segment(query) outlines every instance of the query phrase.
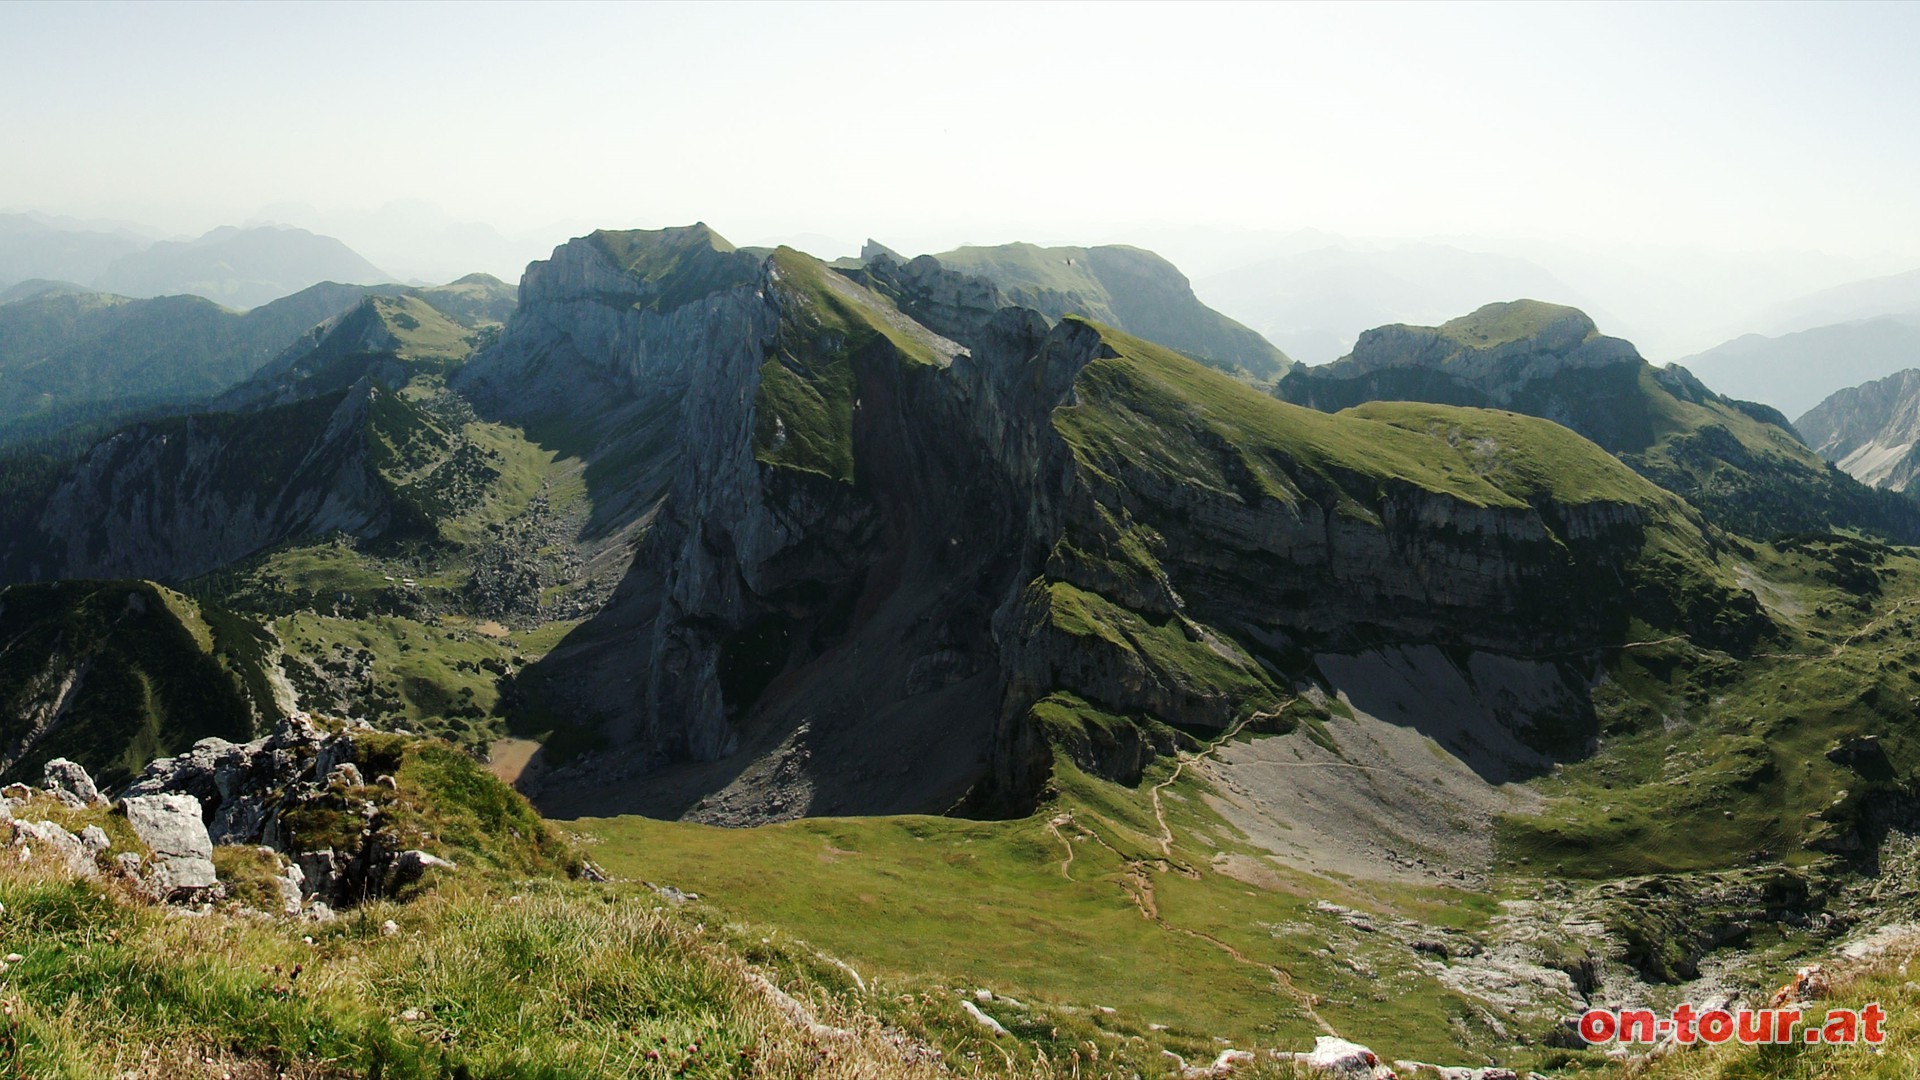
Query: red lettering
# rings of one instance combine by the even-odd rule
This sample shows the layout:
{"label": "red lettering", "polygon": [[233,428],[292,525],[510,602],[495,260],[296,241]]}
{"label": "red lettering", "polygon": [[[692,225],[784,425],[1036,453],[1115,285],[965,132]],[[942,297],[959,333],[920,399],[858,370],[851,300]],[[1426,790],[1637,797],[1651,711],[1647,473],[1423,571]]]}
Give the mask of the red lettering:
{"label": "red lettering", "polygon": [[1681,1045],[1690,1045],[1695,1042],[1696,1034],[1694,1026],[1696,1014],[1691,1004],[1683,1003],[1674,1010],[1674,1040]]}
{"label": "red lettering", "polygon": [[1834,1009],[1829,1011],[1827,1021],[1822,1032],[1822,1041],[1829,1044],[1842,1044],[1858,1042],[1858,1016],[1850,1009]]}
{"label": "red lettering", "polygon": [[1616,1018],[1612,1012],[1601,1009],[1593,1009],[1582,1015],[1578,1027],[1578,1033],[1583,1040],[1590,1044],[1599,1044],[1614,1041],[1618,1027]]}
{"label": "red lettering", "polygon": [[1724,1010],[1714,1010],[1701,1015],[1699,1022],[1699,1036],[1704,1042],[1715,1045],[1724,1043],[1734,1036],[1735,1024],[1732,1015]]}
{"label": "red lettering", "polygon": [[1863,1039],[1869,1045],[1881,1045],[1886,1038],[1882,1025],[1887,1017],[1881,1005],[1875,1002],[1864,1007],[1860,1015],[1864,1026]]}

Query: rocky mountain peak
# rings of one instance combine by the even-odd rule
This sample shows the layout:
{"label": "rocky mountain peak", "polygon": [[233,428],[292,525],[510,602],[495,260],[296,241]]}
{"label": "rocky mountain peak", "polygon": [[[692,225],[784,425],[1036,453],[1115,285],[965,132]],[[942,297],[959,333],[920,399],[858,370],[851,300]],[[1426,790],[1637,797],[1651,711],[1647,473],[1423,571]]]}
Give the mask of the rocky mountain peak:
{"label": "rocky mountain peak", "polygon": [[1898,491],[1908,491],[1920,469],[1916,448],[1920,446],[1920,369],[1910,369],[1833,394],[1796,421],[1794,426],[1818,453],[1863,483]]}
{"label": "rocky mountain peak", "polygon": [[1319,377],[1353,377],[1390,368],[1424,368],[1443,370],[1492,390],[1572,368],[1641,362],[1630,342],[1601,335],[1592,319],[1578,309],[1525,299],[1487,305],[1435,328],[1395,324],[1362,332],[1350,356],[1315,370]]}

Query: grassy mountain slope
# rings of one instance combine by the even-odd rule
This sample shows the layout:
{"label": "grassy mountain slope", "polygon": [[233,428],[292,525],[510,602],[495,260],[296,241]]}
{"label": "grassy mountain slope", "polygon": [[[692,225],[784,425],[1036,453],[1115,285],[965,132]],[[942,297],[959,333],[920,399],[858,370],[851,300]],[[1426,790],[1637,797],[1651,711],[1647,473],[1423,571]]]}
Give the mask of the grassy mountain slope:
{"label": "grassy mountain slope", "polygon": [[1364,334],[1351,356],[1333,364],[1290,372],[1275,390],[1284,399],[1332,412],[1371,400],[1410,400],[1505,408],[1551,419],[1587,436],[1651,479],[1687,499],[1722,526],[1754,538],[1831,528],[1857,528],[1903,542],[1920,537],[1920,511],[1904,500],[1865,488],[1811,452],[1776,410],[1719,396],[1681,368],[1653,369],[1625,342],[1601,335],[1586,316],[1574,309],[1528,301],[1491,305],[1439,327],[1382,327]]}
{"label": "grassy mountain slope", "polygon": [[220,399],[222,408],[247,408],[340,392],[369,375],[390,387],[399,388],[417,375],[445,375],[465,360],[481,337],[475,330],[453,321],[420,295],[371,296],[315,330]]}
{"label": "grassy mountain slope", "polygon": [[44,585],[13,585],[0,593],[0,686],[0,780],[38,780],[42,762],[62,755],[86,765],[103,784],[125,783],[151,759],[183,749],[207,735],[243,741],[280,716],[267,673],[272,639],[257,623],[222,610],[204,609],[182,595],[146,582],[70,582]]}
{"label": "grassy mountain slope", "polygon": [[1201,303],[1177,268],[1152,252],[1121,245],[1045,248],[1023,242],[992,247],[964,247],[935,256],[943,265],[993,281],[1011,302],[1037,310],[1052,320],[1074,314],[1155,341],[1221,369],[1242,371],[1256,379],[1272,379],[1291,363],[1283,353],[1253,331]]}
{"label": "grassy mountain slope", "polygon": [[[1728,618],[1739,621],[1738,590],[1715,561],[1713,542],[1684,506],[1571,430],[1512,413],[1408,403],[1375,403],[1330,415],[1276,401],[1137,338],[1100,329],[1110,355],[1087,366],[1075,381],[1075,402],[1056,411],[1053,422],[1084,466],[1117,482],[1136,529],[1157,530],[1167,559],[1200,559],[1204,555],[1167,541],[1179,527],[1181,492],[1205,492],[1233,502],[1317,503],[1329,517],[1381,529],[1400,526],[1408,498],[1436,497],[1455,514],[1477,509],[1538,513],[1548,528],[1564,532],[1551,559],[1671,559],[1679,579],[1693,583],[1672,595],[1722,596]],[[1628,524],[1622,550],[1609,554],[1602,538],[1583,533],[1573,520],[1588,508],[1601,508]],[[1624,581],[1576,580],[1566,587],[1594,587],[1625,605]],[[1544,633],[1553,611],[1535,611]],[[1163,566],[1138,566],[1148,576],[1167,572]],[[1564,614],[1564,596],[1549,605]],[[1146,469],[1158,477],[1139,483]]]}

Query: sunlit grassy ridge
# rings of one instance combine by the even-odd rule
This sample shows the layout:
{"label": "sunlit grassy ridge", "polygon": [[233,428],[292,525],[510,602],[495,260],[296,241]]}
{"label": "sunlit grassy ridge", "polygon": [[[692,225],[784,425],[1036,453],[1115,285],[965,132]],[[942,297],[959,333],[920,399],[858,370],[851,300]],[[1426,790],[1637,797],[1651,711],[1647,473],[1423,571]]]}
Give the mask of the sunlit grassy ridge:
{"label": "sunlit grassy ridge", "polygon": [[[1306,1049],[1327,1023],[1401,1053],[1451,1061],[1466,1053],[1454,1016],[1476,1025],[1466,1041],[1484,1051],[1499,1044],[1465,1000],[1420,976],[1391,942],[1356,942],[1345,956],[1386,975],[1366,975],[1323,947],[1340,924],[1314,904],[1321,897],[1467,927],[1481,926],[1491,910],[1489,901],[1448,890],[1342,884],[1298,874],[1265,861],[1201,802],[1204,785],[1186,778],[1160,796],[1173,840],[1164,853],[1149,791],[1174,771],[1170,762],[1155,767],[1136,790],[1091,778],[1063,759],[1055,768],[1060,799],[1031,818],[985,823],[938,818],[810,819],[740,831],[630,818],[575,822],[592,841],[586,850],[611,871],[690,889],[749,922],[776,926],[876,977],[921,979],[967,993],[980,986],[1059,1015],[1085,1017],[1101,1029],[1145,1044],[1143,1076],[1165,1071],[1162,1046],[1193,1060],[1211,1059],[1223,1042],[1242,1048]],[[1238,854],[1267,869],[1248,881],[1224,872],[1216,859]],[[1018,1010],[990,1009],[1020,1032]]]}
{"label": "sunlit grassy ridge", "polygon": [[1587,324],[1585,340],[1597,336],[1598,332],[1582,312],[1572,307],[1528,299],[1504,303],[1489,304],[1468,315],[1451,320],[1438,327],[1444,336],[1470,349],[1487,349],[1536,336],[1555,322],[1576,320]]}
{"label": "sunlit grassy ridge", "polygon": [[1671,498],[1586,440],[1557,425],[1514,414],[1410,403],[1374,404],[1333,416],[1251,392],[1241,383],[1194,364],[1158,345],[1103,327],[1097,328],[1115,355],[1089,364],[1077,377],[1078,403],[1055,411],[1055,425],[1091,466],[1131,456],[1186,483],[1224,494],[1239,494],[1239,485],[1215,467],[1222,444],[1247,467],[1258,494],[1294,503],[1302,496],[1295,475],[1310,472],[1339,490],[1344,506],[1366,516],[1379,501],[1381,482],[1400,482],[1477,506],[1519,507],[1541,498],[1571,505],[1601,501],[1667,509]]}
{"label": "sunlit grassy ridge", "polygon": [[[0,977],[0,996],[13,1015],[0,1018],[0,1070],[7,1075],[68,1078],[248,1075],[423,1077],[915,1077],[934,1071],[905,1061],[872,1020],[780,968],[807,971],[807,960],[765,950],[760,970],[812,1001],[822,1018],[856,1032],[848,1039],[821,1040],[794,1024],[757,985],[746,962],[721,933],[691,915],[664,911],[644,893],[526,883],[519,892],[448,890],[403,906],[375,905],[325,926],[221,916],[187,920],[118,899],[100,886],[0,869],[0,944],[26,957]],[[390,917],[400,928],[390,937],[378,929]]]}
{"label": "sunlit grassy ridge", "polygon": [[782,247],[770,256],[778,287],[789,300],[772,354],[762,366],[755,410],[755,454],[764,462],[818,473],[843,482],[852,482],[855,470],[852,429],[860,362],[936,364],[936,356],[918,331],[896,313],[883,311],[890,303],[845,281],[813,257]]}

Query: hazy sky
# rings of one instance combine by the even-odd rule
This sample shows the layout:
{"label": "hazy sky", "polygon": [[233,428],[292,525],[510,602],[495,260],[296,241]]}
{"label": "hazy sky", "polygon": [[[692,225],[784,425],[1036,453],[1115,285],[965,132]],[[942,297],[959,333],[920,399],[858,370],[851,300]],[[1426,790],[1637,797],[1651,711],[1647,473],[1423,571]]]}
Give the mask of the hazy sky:
{"label": "hazy sky", "polygon": [[704,219],[740,241],[807,234],[888,238],[910,248],[1021,237],[1108,239],[1155,224],[1392,235],[1487,234],[1740,248],[1787,246],[1920,255],[1919,4],[1715,5],[1050,5],[54,4],[0,4],[0,208],[121,216],[188,233],[292,204],[334,213],[416,198],[511,232],[559,227],[658,225]]}

